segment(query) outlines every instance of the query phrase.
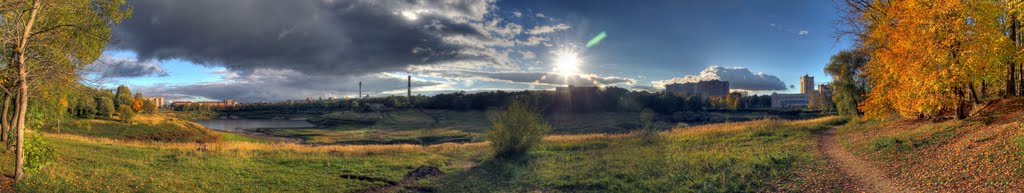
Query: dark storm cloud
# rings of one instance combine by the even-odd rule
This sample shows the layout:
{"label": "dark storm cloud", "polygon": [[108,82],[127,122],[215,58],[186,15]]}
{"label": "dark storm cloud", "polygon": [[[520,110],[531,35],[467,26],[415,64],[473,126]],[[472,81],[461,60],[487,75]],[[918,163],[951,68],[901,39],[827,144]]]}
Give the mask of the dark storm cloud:
{"label": "dark storm cloud", "polygon": [[[389,91],[404,90],[407,86],[405,77],[386,74],[380,74],[361,76],[306,75],[292,70],[269,70],[263,69],[245,73],[231,72],[227,71],[221,72],[225,80],[218,82],[184,85],[160,85],[137,88],[149,96],[161,96],[166,97],[170,100],[194,100],[198,98],[204,98],[217,100],[228,99],[244,102],[279,101],[312,98],[325,98],[332,97],[341,98],[345,96],[356,96],[359,90],[358,82],[363,82],[363,94],[377,95]],[[437,85],[442,83],[414,79],[413,89]]]}
{"label": "dark storm cloud", "polygon": [[87,73],[95,74],[103,78],[125,78],[151,76],[167,76],[168,74],[160,65],[154,61],[140,61],[136,58],[103,56],[92,65],[90,65]]}
{"label": "dark storm cloud", "polygon": [[539,72],[484,72],[474,71],[448,70],[446,71],[427,71],[419,72],[429,75],[439,77],[460,79],[488,81],[497,81],[517,83],[556,85],[601,85],[624,84],[635,84],[636,80],[627,78],[608,76],[602,76],[586,74],[563,76],[555,73]]}
{"label": "dark storm cloud", "polygon": [[[141,59],[169,59],[178,58],[209,66],[224,66],[231,70],[274,69],[292,69],[308,74],[356,75],[401,70],[410,65],[429,64],[468,60],[490,62],[503,62],[489,55],[480,54],[484,48],[475,45],[496,41],[482,24],[485,15],[493,6],[493,1],[387,1],[357,0],[319,1],[315,0],[261,1],[238,0],[132,0],[135,15],[116,28],[113,48],[136,51]],[[452,43],[453,38],[462,41]]]}
{"label": "dark storm cloud", "polygon": [[665,84],[677,83],[694,82],[705,80],[716,80],[729,81],[730,89],[734,89],[756,91],[781,90],[786,90],[786,85],[778,77],[760,72],[753,72],[746,68],[740,67],[730,67],[710,66],[697,75],[689,75],[684,77],[680,77],[667,80],[653,81],[652,84],[658,86],[662,86]]}

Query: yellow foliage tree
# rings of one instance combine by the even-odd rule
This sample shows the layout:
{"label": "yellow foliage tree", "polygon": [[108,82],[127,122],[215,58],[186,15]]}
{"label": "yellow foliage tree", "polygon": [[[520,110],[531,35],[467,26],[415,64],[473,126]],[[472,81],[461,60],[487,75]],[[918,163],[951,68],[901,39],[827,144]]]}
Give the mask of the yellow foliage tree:
{"label": "yellow foliage tree", "polygon": [[978,102],[991,95],[1004,83],[1005,65],[1001,65],[1009,42],[1003,31],[1003,5],[996,1],[935,0],[931,1],[875,1],[860,8],[859,18],[866,29],[861,35],[864,46],[870,50],[871,59],[865,66],[864,72],[873,87],[867,94],[867,100],[859,106],[868,117],[883,118],[896,114],[906,117],[931,117],[953,114],[962,119],[969,109],[968,101]]}

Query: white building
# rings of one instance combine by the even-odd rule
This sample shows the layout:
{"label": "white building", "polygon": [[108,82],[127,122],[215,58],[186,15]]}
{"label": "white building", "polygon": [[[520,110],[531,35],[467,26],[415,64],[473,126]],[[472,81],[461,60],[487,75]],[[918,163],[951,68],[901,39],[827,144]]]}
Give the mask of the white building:
{"label": "white building", "polygon": [[771,108],[804,108],[808,107],[809,101],[807,94],[778,94],[776,93],[771,95]]}

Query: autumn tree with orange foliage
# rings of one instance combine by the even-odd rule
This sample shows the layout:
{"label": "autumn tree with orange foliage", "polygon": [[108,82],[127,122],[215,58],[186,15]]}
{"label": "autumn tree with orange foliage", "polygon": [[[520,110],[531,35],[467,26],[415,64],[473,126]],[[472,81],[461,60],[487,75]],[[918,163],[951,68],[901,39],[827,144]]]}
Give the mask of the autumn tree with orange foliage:
{"label": "autumn tree with orange foliage", "polygon": [[873,87],[868,91],[866,100],[858,106],[869,118],[883,118],[895,115],[906,117],[936,117],[952,115],[958,118],[966,117],[973,103],[979,103],[1003,92],[1007,81],[1007,60],[1019,60],[1011,56],[1020,50],[1006,34],[1006,17],[1011,3],[995,0],[965,1],[961,0],[907,1],[889,1],[847,0],[848,12],[848,23],[861,47],[868,51],[871,59],[864,67],[863,72]]}

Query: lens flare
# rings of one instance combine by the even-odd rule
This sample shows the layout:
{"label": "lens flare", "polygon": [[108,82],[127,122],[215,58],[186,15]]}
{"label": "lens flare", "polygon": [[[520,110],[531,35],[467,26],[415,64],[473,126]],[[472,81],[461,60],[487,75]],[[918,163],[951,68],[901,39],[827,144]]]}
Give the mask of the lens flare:
{"label": "lens flare", "polygon": [[601,42],[607,35],[608,34],[604,31],[600,32],[600,33],[590,40],[588,42],[585,47],[589,48],[590,47],[594,46]]}
{"label": "lens flare", "polygon": [[560,52],[556,55],[555,62],[555,72],[561,75],[566,76],[575,74],[579,72],[578,66],[580,62],[579,57],[578,59],[578,54],[573,52],[564,51]]}

